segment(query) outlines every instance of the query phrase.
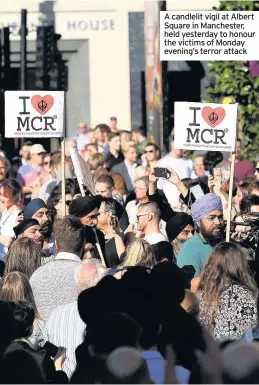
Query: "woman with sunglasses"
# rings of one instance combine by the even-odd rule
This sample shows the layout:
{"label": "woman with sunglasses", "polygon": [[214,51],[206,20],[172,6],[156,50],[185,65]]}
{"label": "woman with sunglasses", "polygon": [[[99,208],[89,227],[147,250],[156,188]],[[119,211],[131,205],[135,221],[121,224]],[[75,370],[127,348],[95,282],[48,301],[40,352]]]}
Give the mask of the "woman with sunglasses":
{"label": "woman with sunglasses", "polygon": [[[49,197],[47,203],[47,205],[51,213],[54,217],[59,217],[63,216],[62,211],[62,195],[61,186],[59,185],[54,188]],[[74,192],[66,183],[66,196],[65,200],[66,206],[66,215],[70,214],[69,213],[68,208],[73,199]]]}
{"label": "woman with sunglasses", "polygon": [[117,217],[115,216],[116,212],[115,206],[112,198],[102,198],[102,202],[99,209],[98,221],[97,228],[103,232],[105,237],[105,244],[106,266],[110,268],[117,266],[121,263],[120,258],[125,250],[125,246],[120,232],[119,223]]}

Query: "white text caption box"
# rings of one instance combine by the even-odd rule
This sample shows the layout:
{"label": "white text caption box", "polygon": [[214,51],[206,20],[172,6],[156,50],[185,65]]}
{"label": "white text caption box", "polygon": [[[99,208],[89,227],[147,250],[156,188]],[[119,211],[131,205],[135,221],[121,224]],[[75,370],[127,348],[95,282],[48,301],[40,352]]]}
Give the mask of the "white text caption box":
{"label": "white text caption box", "polygon": [[160,11],[160,59],[165,61],[198,60],[238,61],[259,60],[259,12],[244,11]]}

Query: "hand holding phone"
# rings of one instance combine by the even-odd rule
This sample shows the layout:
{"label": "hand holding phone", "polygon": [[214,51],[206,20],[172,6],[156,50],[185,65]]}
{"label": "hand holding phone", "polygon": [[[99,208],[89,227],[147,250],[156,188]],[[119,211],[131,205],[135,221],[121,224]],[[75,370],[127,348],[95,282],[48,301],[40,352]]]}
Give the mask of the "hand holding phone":
{"label": "hand holding phone", "polygon": [[167,168],[157,167],[155,168],[154,169],[154,173],[156,178],[160,178],[169,179],[171,175],[170,171]]}

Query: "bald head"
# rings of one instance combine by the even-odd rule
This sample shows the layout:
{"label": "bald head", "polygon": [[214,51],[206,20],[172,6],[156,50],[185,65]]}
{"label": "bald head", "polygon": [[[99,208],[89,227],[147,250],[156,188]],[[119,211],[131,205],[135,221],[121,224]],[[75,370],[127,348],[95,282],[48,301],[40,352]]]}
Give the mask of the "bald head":
{"label": "bald head", "polygon": [[224,383],[235,384],[247,383],[252,384],[257,384],[259,380],[259,346],[258,342],[246,343],[248,342],[238,341],[230,344],[223,350],[222,355],[222,368]]}
{"label": "bald head", "polygon": [[105,377],[103,383],[107,383],[138,384],[147,384],[151,382],[147,365],[145,361],[142,357],[139,351],[135,349],[127,347],[123,347],[115,350],[108,356],[106,363]]}
{"label": "bald head", "polygon": [[107,270],[98,260],[94,259],[87,259],[81,265],[77,266],[76,270],[75,271],[75,278],[77,286],[77,290],[79,294],[83,291],[89,288],[96,286],[103,277],[107,275]]}
{"label": "bald head", "polygon": [[148,203],[141,204],[139,207],[139,212],[144,213],[149,212],[153,214],[154,216],[159,217],[160,217],[160,211],[158,206],[157,203],[153,202],[146,202]]}
{"label": "bald head", "polygon": [[148,203],[141,204],[138,209],[137,217],[138,225],[137,223],[138,229],[139,231],[143,231],[145,234],[153,232],[155,233],[160,231],[159,228],[160,215],[160,211],[157,204],[154,202],[146,202]]}
{"label": "bald head", "polygon": [[79,130],[81,134],[85,134],[87,131],[87,124],[84,122],[80,122],[79,125]]}

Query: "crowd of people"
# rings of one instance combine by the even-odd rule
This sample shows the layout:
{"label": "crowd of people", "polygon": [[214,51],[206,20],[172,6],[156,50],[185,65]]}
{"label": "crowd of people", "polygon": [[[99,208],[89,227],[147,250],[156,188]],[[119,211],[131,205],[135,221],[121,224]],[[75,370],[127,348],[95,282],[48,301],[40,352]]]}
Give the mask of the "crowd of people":
{"label": "crowd of people", "polygon": [[[220,152],[192,153],[175,148],[172,136],[168,154],[163,153],[155,143],[149,142],[143,128],[124,131],[118,128],[116,117],[111,117],[109,124],[100,124],[91,130],[83,121],[72,139],[66,139],[65,176],[65,212],[62,200],[61,150],[49,154],[40,143],[22,142],[19,157],[9,160],[2,149],[0,160],[0,383],[190,383],[259,383],[259,303],[258,298],[259,276],[259,161],[256,165],[243,158],[243,143],[237,139],[234,186],[231,215],[231,242],[226,242],[226,225],[230,179],[230,160]],[[82,195],[70,155],[69,148],[76,149],[89,167],[89,176],[95,185],[95,194],[89,192],[87,184]]]}

